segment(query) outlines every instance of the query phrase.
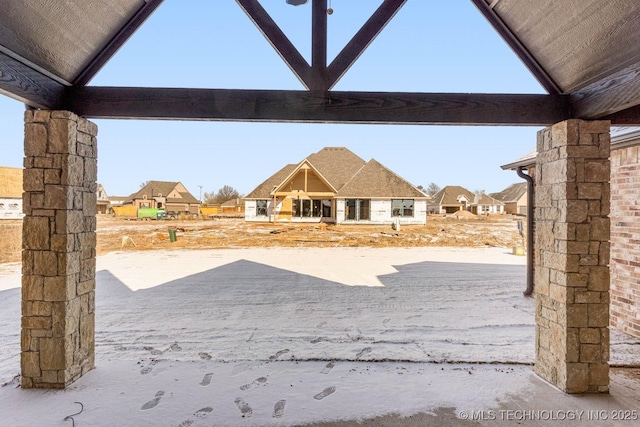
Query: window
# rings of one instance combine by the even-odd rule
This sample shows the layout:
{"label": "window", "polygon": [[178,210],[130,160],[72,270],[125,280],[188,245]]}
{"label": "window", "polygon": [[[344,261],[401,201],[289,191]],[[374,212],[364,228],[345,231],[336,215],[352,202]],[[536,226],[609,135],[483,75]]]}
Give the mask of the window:
{"label": "window", "polygon": [[266,200],[257,200],[256,203],[256,215],[259,216],[267,216],[267,209],[268,201]]}
{"label": "window", "polygon": [[322,216],[321,213],[322,200],[312,200],[312,216],[314,217],[318,217]]}
{"label": "window", "polygon": [[392,217],[413,217],[414,205],[414,199],[392,199],[391,203],[392,209]]}
{"label": "window", "polygon": [[5,208],[5,207],[4,203],[0,203],[0,210],[6,209]]}
{"label": "window", "polygon": [[345,220],[370,220],[370,199],[346,199],[345,204]]}
{"label": "window", "polygon": [[331,211],[331,200],[325,200],[327,199],[323,200],[322,201],[322,216],[325,217],[330,217],[332,216]]}
{"label": "window", "polygon": [[[323,200],[301,199],[292,199],[292,217],[321,217],[324,209],[323,205],[325,201]],[[329,202],[329,213],[330,215],[330,201],[326,201]]]}
{"label": "window", "polygon": [[12,210],[17,210],[19,209],[19,205],[17,203],[13,203],[9,205],[9,209]]}

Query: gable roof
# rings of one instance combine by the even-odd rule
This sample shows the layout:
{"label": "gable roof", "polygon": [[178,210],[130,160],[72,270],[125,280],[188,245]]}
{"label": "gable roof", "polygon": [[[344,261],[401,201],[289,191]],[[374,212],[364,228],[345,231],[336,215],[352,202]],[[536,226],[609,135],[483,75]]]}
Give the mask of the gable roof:
{"label": "gable roof", "polygon": [[423,198],[427,200],[428,196],[399,176],[372,158],[337,192],[336,197],[345,198],[349,197],[386,198]]}
{"label": "gable roof", "polygon": [[494,193],[490,193],[490,196],[495,198],[505,203],[510,203],[517,202],[521,197],[527,193],[527,182],[521,182],[512,184],[500,192]]}
{"label": "gable roof", "polygon": [[185,189],[183,185],[179,182],[153,181],[148,181],[141,189],[127,197],[125,203],[131,202],[134,200],[148,198],[157,197],[160,195],[167,198],[167,202],[178,202],[194,204],[199,204],[200,202],[188,191],[178,191],[181,197],[179,198],[168,198],[167,196],[174,190],[181,187]]}
{"label": "gable roof", "polygon": [[489,195],[482,193],[484,194],[477,195],[473,201],[473,205],[483,205],[496,206],[503,205],[505,204],[501,201]]}
{"label": "gable roof", "polygon": [[268,178],[252,191],[245,196],[244,199],[267,199],[271,198],[271,192],[277,187],[282,184],[285,179],[296,169],[297,165],[295,164],[288,164]]}
{"label": "gable roof", "polygon": [[362,168],[366,162],[361,158],[346,148],[344,147],[326,147],[307,157],[307,161],[338,191]]}
{"label": "gable roof", "polygon": [[336,190],[335,197],[368,197],[421,198],[428,199],[429,197],[411,184],[373,159],[367,162],[346,148],[342,147],[326,147],[307,157],[297,164],[290,164],[285,166],[262,183],[247,195],[243,199],[264,199],[271,198],[274,190],[284,184],[298,170],[307,163],[313,169]]}
{"label": "gable roof", "polygon": [[4,167],[0,167],[0,198],[4,197],[9,198],[22,198],[23,192],[23,168]]}
{"label": "gable roof", "polygon": [[276,193],[280,191],[287,191],[282,189],[289,182],[303,169],[310,170],[326,185],[333,191],[335,191],[335,187],[324,177],[322,173],[318,170],[305,158],[305,159],[298,164],[289,174],[285,179],[274,188],[272,189],[271,193]]}
{"label": "gable roof", "polygon": [[463,187],[459,186],[446,186],[432,197],[431,205],[459,205],[460,203],[458,199],[462,196],[466,197],[469,203],[473,203],[475,198],[475,194]]}

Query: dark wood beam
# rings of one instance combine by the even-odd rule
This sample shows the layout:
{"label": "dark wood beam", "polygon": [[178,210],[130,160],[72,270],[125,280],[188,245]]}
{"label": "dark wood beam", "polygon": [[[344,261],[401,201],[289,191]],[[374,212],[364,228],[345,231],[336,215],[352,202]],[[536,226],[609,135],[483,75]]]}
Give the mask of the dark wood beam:
{"label": "dark wood beam", "polygon": [[589,119],[599,119],[608,116],[617,117],[621,120],[636,120],[631,118],[634,110],[630,110],[626,113],[617,113],[640,104],[640,61],[600,80],[571,94],[571,98],[574,108],[574,114],[576,118]]}
{"label": "dark wood beam", "polygon": [[238,4],[261,32],[267,40],[281,57],[304,86],[307,90],[312,86],[313,78],[311,68],[308,63],[257,0],[235,0]]}
{"label": "dark wood beam", "polygon": [[22,102],[31,107],[49,109],[55,109],[61,106],[63,102],[63,97],[66,86],[50,77],[31,67],[9,56],[4,53],[0,52],[0,92],[6,95]]}
{"label": "dark wood beam", "polygon": [[312,0],[312,70],[314,78],[309,88],[310,90],[327,91],[329,86],[327,79],[327,0]]}
{"label": "dark wood beam", "polygon": [[333,123],[410,124],[483,125],[521,125],[546,126],[570,118],[571,107],[567,96],[558,95],[464,94],[353,92],[285,91],[261,90],[189,89],[148,88],[76,87],[70,89],[66,108],[88,118],[159,119],[188,120]]}
{"label": "dark wood beam", "polygon": [[539,63],[511,30],[493,10],[487,3],[486,0],[471,0],[475,5],[521,60],[547,92],[551,94],[561,94],[563,91]]}
{"label": "dark wood beam", "polygon": [[398,11],[406,2],[406,0],[385,0],[381,5],[330,64],[328,68],[327,78],[328,88],[329,91],[348,70],[395,15]]}
{"label": "dark wood beam", "polygon": [[164,0],[146,0],[144,4],[138,11],[129,21],[99,53],[93,59],[73,82],[74,85],[82,86],[87,84],[107,62],[135,32],[157,8]]}

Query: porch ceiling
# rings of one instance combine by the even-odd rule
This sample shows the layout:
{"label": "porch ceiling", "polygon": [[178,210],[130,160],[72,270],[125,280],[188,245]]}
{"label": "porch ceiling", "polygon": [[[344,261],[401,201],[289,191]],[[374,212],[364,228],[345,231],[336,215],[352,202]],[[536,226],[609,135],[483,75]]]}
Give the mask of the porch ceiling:
{"label": "porch ceiling", "polygon": [[[305,122],[544,125],[570,118],[609,118],[615,124],[640,124],[640,4],[635,0],[535,0],[471,0],[548,91],[548,95],[461,94],[354,92],[334,92],[329,90],[400,8],[409,0],[383,0],[380,7],[332,63],[326,64],[326,0],[312,0],[313,62],[307,65],[291,48],[277,27],[272,26],[257,0],[236,0],[310,91],[278,91],[86,87],[88,82],[159,5],[163,0],[5,0],[0,18],[0,92],[36,108],[69,109],[81,115],[96,118],[117,117],[194,120],[279,121]],[[422,54],[417,45],[415,55]]]}

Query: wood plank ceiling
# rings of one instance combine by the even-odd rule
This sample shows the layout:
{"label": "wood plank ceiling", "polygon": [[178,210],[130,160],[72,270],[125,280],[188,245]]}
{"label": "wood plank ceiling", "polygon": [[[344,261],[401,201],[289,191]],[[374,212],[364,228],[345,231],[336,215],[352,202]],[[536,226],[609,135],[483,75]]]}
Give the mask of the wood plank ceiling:
{"label": "wood plank ceiling", "polygon": [[312,9],[312,61],[309,65],[256,0],[236,0],[307,89],[302,91],[235,90],[95,87],[86,85],[106,62],[160,4],[163,0],[85,0],[81,1],[33,0],[3,0],[3,12],[0,16],[0,92],[19,100],[33,108],[68,109],[86,117],[199,120],[311,122],[512,125],[548,125],[568,118],[609,119],[615,124],[640,125],[640,3],[636,0],[471,0],[511,47],[547,91],[547,95],[356,92],[339,92],[330,90],[402,6],[409,0],[382,0],[380,7],[331,63],[327,64],[327,0],[310,0]]}

